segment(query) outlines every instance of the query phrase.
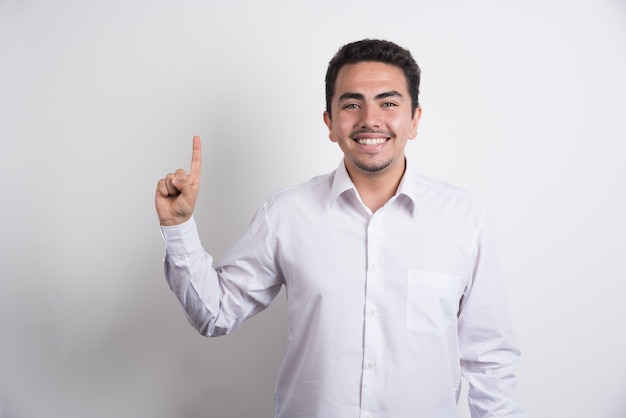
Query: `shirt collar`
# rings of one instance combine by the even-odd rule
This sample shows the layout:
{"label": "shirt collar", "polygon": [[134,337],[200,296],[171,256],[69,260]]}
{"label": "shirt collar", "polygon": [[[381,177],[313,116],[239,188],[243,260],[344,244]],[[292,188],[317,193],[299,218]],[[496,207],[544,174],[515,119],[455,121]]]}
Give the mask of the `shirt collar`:
{"label": "shirt collar", "polygon": [[349,190],[354,190],[355,195],[357,193],[356,189],[348,174],[343,158],[341,161],[337,169],[336,169],[332,184],[330,199],[331,208],[333,207],[336,201],[340,195]]}
{"label": "shirt collar", "polygon": [[[417,211],[417,204],[419,192],[419,175],[413,169],[408,159],[406,159],[406,169],[395,196],[391,199],[394,199],[403,196],[407,199],[409,204],[406,208],[410,211],[411,215],[415,215]],[[330,204],[332,209],[338,197],[351,189],[355,195],[358,195],[356,188],[350,178],[343,159],[342,159],[338,167],[335,172],[334,178],[332,184],[330,199]]]}
{"label": "shirt collar", "polygon": [[407,199],[409,204],[408,209],[414,216],[417,212],[417,206],[420,189],[419,175],[414,171],[409,159],[407,157],[406,162],[406,169],[395,196],[405,196]]}

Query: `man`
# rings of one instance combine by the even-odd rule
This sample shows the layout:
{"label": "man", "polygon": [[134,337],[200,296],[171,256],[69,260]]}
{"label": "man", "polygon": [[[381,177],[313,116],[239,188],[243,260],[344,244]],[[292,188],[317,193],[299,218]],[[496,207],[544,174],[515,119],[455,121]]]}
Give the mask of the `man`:
{"label": "man", "polygon": [[418,98],[420,71],[410,52],[388,41],[364,40],[343,46],[329,64],[326,79],[327,107],[323,117],[331,140],[337,143],[345,155],[337,170],[298,186],[277,192],[261,207],[245,233],[214,269],[211,257],[203,251],[192,215],[199,188],[201,157],[200,138],[194,138],[190,173],[179,170],[158,181],[156,205],[166,245],[165,273],[170,286],[182,304],[192,325],[205,336],[229,334],[244,320],[266,308],[285,285],[288,303],[288,347],[276,387],[276,417],[393,417],[454,418],[462,374],[469,382],[469,406],[473,417],[526,417],[513,400],[515,381],[513,369],[519,355],[508,313],[501,279],[482,207],[471,195],[452,186],[415,174],[404,154],[405,144],[416,136],[421,113]]}

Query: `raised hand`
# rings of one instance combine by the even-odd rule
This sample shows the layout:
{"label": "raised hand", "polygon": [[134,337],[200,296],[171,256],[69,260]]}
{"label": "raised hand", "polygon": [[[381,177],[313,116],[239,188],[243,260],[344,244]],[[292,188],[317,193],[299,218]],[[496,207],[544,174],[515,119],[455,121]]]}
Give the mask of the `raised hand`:
{"label": "raised hand", "polygon": [[155,200],[156,209],[161,226],[170,226],[180,224],[190,219],[194,209],[199,190],[202,159],[201,150],[201,142],[199,136],[194,136],[193,141],[192,159],[189,174],[180,168],[173,173],[166,174],[165,178],[159,180],[157,186]]}

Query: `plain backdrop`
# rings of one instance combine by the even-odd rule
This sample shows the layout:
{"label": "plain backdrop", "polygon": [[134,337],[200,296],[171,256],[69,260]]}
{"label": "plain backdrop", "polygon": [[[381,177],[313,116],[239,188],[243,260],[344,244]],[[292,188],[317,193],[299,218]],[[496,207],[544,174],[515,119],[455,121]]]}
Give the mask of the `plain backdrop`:
{"label": "plain backdrop", "polygon": [[[296,1],[0,0],[0,416],[4,418],[120,418],[271,417],[274,409],[274,383],[286,344],[285,295],[282,291],[273,305],[229,336],[206,340],[192,329],[162,275],[163,245],[153,204],[156,181],[168,172],[189,166],[192,135],[201,135],[204,146],[203,182],[196,217],[205,249],[218,258],[245,228],[255,210],[274,191],[335,169],[342,155],[322,124],[325,72],[328,61],[342,44],[367,37],[390,39],[410,49],[423,70],[421,94],[423,117],[417,138],[406,151],[422,173],[470,190],[489,206],[523,356],[518,369],[518,399],[535,418],[626,418],[626,188],[626,4],[623,0],[427,1]],[[458,416],[468,417],[465,397],[461,398]]]}

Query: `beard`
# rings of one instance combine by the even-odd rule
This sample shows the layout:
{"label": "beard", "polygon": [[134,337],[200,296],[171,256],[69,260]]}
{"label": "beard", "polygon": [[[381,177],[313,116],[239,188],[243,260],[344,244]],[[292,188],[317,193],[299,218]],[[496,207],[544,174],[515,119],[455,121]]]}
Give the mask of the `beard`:
{"label": "beard", "polygon": [[357,160],[353,160],[354,165],[360,169],[366,172],[373,173],[379,172],[385,169],[391,165],[393,161],[391,158],[390,160],[379,162],[366,163],[362,161]]}

